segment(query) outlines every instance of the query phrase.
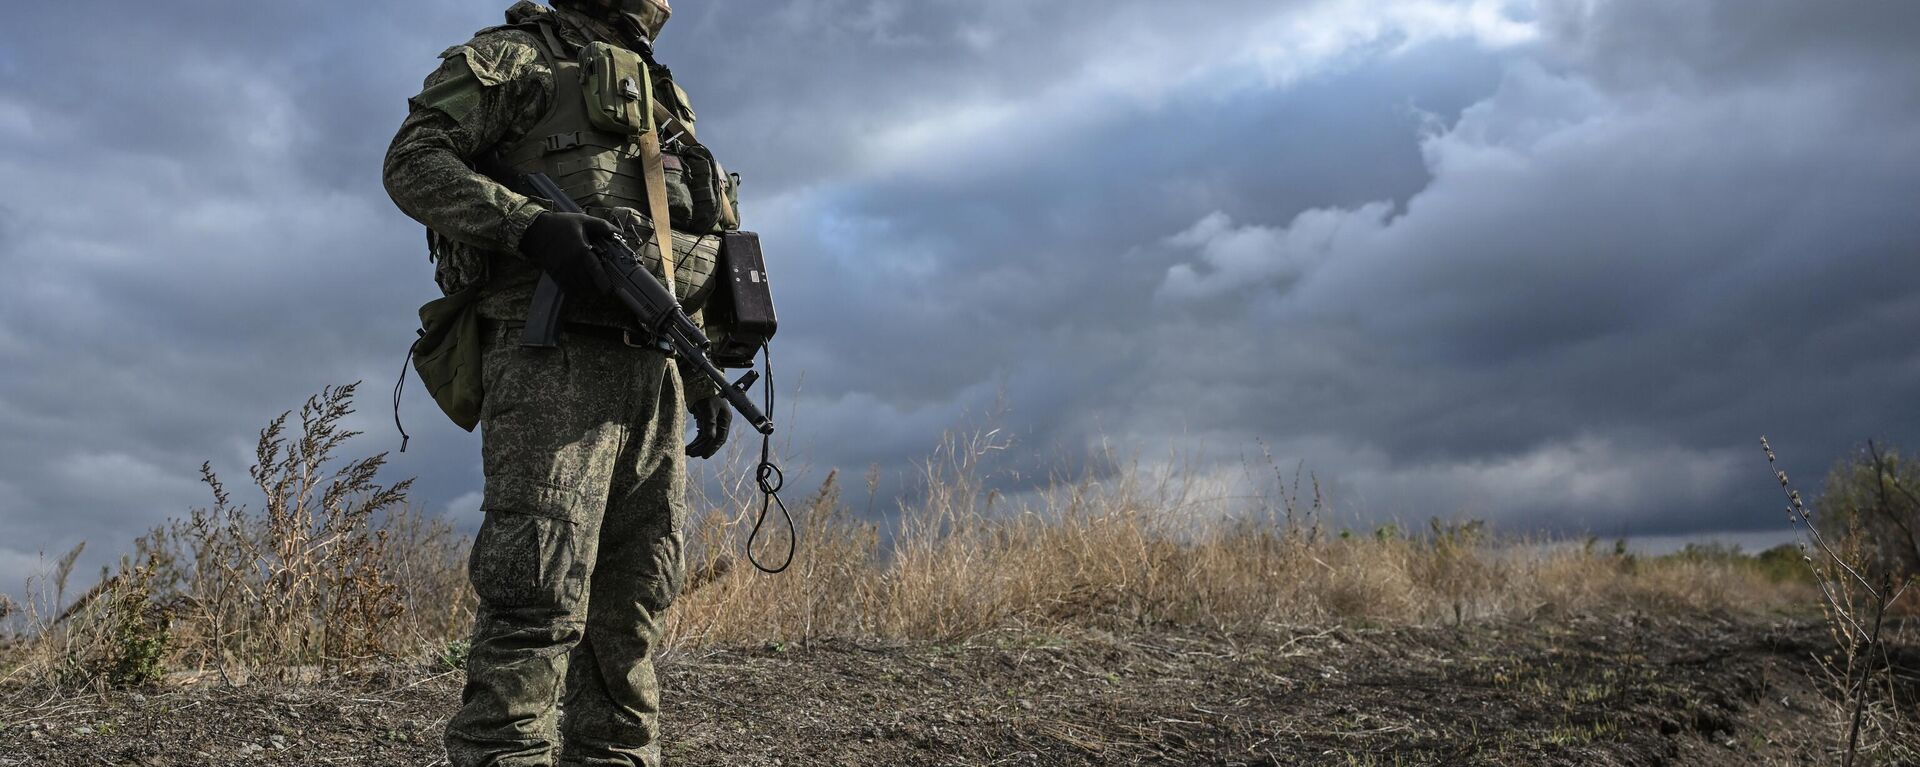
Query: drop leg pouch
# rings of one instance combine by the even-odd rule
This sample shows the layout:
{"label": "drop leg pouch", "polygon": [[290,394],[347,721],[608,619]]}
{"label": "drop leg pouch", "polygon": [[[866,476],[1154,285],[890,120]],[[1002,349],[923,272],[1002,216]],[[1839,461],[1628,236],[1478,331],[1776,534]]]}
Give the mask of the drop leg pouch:
{"label": "drop leg pouch", "polygon": [[462,291],[427,303],[419,311],[422,326],[413,348],[413,365],[422,382],[436,402],[451,420],[465,430],[472,431],[478,424],[484,393],[482,383],[483,322],[478,315],[476,304],[480,288],[477,284]]}

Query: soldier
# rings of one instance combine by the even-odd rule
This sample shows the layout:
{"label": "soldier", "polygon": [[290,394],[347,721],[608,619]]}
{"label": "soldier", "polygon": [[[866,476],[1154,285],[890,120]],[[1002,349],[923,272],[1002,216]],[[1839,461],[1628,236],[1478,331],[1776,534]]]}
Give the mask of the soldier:
{"label": "soldier", "polygon": [[[667,0],[554,0],[552,9],[522,0],[507,11],[507,22],[443,53],[385,157],[385,186],[401,210],[426,225],[438,286],[479,324],[476,420],[483,433],[484,520],[471,552],[470,579],[480,599],[461,707],[446,729],[446,745],[452,765],[658,765],[659,693],[651,660],[667,608],[683,584],[685,456],[710,457],[724,443],[733,413],[709,383],[681,376],[669,359],[634,336],[633,319],[589,276],[592,245],[621,232],[691,312],[705,300],[721,233],[739,226],[732,181],[692,135],[695,116],[669,70],[654,63],[650,46],[671,12]],[[540,275],[552,275],[568,296],[559,349],[523,347],[519,337]],[[559,213],[502,183],[534,170],[550,175],[592,215]],[[673,263],[661,264],[652,210],[670,210]],[[684,408],[696,418],[697,438],[683,450]],[[665,205],[645,192],[664,181]]]}

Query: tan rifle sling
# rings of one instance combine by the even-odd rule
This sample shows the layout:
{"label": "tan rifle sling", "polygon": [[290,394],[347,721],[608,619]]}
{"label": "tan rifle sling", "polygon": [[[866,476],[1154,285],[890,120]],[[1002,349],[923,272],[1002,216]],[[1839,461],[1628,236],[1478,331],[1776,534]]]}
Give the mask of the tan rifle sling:
{"label": "tan rifle sling", "polygon": [[675,272],[676,255],[673,244],[663,156],[659,138],[659,127],[656,122],[640,139],[643,156],[645,182],[650,216],[652,220],[656,244],[659,250],[663,283],[670,294],[677,295]]}
{"label": "tan rifle sling", "polygon": [[690,127],[681,122],[657,97],[649,98],[652,105],[649,131],[641,137],[645,180],[650,216],[655,223],[655,238],[661,253],[663,282],[669,291],[677,295],[674,272],[676,255],[671,246],[673,241],[665,180],[665,171],[661,135],[670,125],[675,127],[674,141],[700,146]]}

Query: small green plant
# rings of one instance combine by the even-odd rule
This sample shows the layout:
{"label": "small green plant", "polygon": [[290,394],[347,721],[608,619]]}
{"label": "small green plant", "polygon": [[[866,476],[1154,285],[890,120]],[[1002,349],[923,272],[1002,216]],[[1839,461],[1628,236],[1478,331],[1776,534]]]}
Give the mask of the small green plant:
{"label": "small green plant", "polygon": [[447,671],[464,670],[471,650],[470,640],[465,639],[453,639],[441,645],[434,658],[436,669]]}
{"label": "small green plant", "polygon": [[148,686],[160,682],[164,677],[170,641],[170,611],[153,603],[151,584],[155,573],[149,568],[137,568],[124,574],[119,591],[110,610],[113,636],[111,664],[105,671],[106,680],[111,686],[126,687]]}
{"label": "small green plant", "polygon": [[1837,539],[1857,530],[1867,541],[1864,564],[1897,580],[1920,576],[1920,460],[1904,456],[1898,448],[1870,442],[1843,458],[1827,474],[1820,493],[1811,506],[1819,511],[1814,523],[1826,537]]}
{"label": "small green plant", "polygon": [[53,621],[58,632],[43,635],[47,640],[57,636],[64,642],[54,679],[66,686],[103,685],[113,687],[140,687],[158,683],[165,675],[168,652],[172,644],[170,611],[154,601],[154,572],[149,568],[131,567],[103,581]]}

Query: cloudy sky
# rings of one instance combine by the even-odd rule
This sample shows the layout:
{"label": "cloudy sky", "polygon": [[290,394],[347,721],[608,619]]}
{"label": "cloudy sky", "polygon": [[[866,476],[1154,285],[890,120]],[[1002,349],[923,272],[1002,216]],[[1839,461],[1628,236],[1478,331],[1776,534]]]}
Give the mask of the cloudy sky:
{"label": "cloudy sky", "polygon": [[[704,137],[745,180],[744,212],[767,242],[782,316],[783,423],[808,464],[904,473],[941,433],[1005,402],[1009,470],[1069,465],[1102,442],[1151,455],[1176,447],[1224,467],[1267,444],[1282,463],[1313,467],[1353,519],[1467,514],[1522,528],[1656,536],[1777,532],[1783,523],[1755,441],[1767,433],[1805,481],[1866,437],[1920,444],[1920,45],[1920,3],[1759,0],[1514,0],[1367,2],[1259,0],[683,0],[661,46],[699,110]],[[194,471],[203,460],[241,481],[255,429],[321,386],[364,379],[359,453],[397,448],[382,400],[413,332],[415,307],[435,295],[419,228],[390,205],[377,178],[384,149],[436,53],[499,19],[506,1],[70,0],[11,9],[0,38],[0,399],[0,582],[17,583],[39,558],[88,538],[96,564],[137,531],[205,501]],[[393,478],[419,476],[419,501],[470,520],[478,501],[477,439],[447,425],[417,387],[405,402],[415,446],[393,462]]]}

